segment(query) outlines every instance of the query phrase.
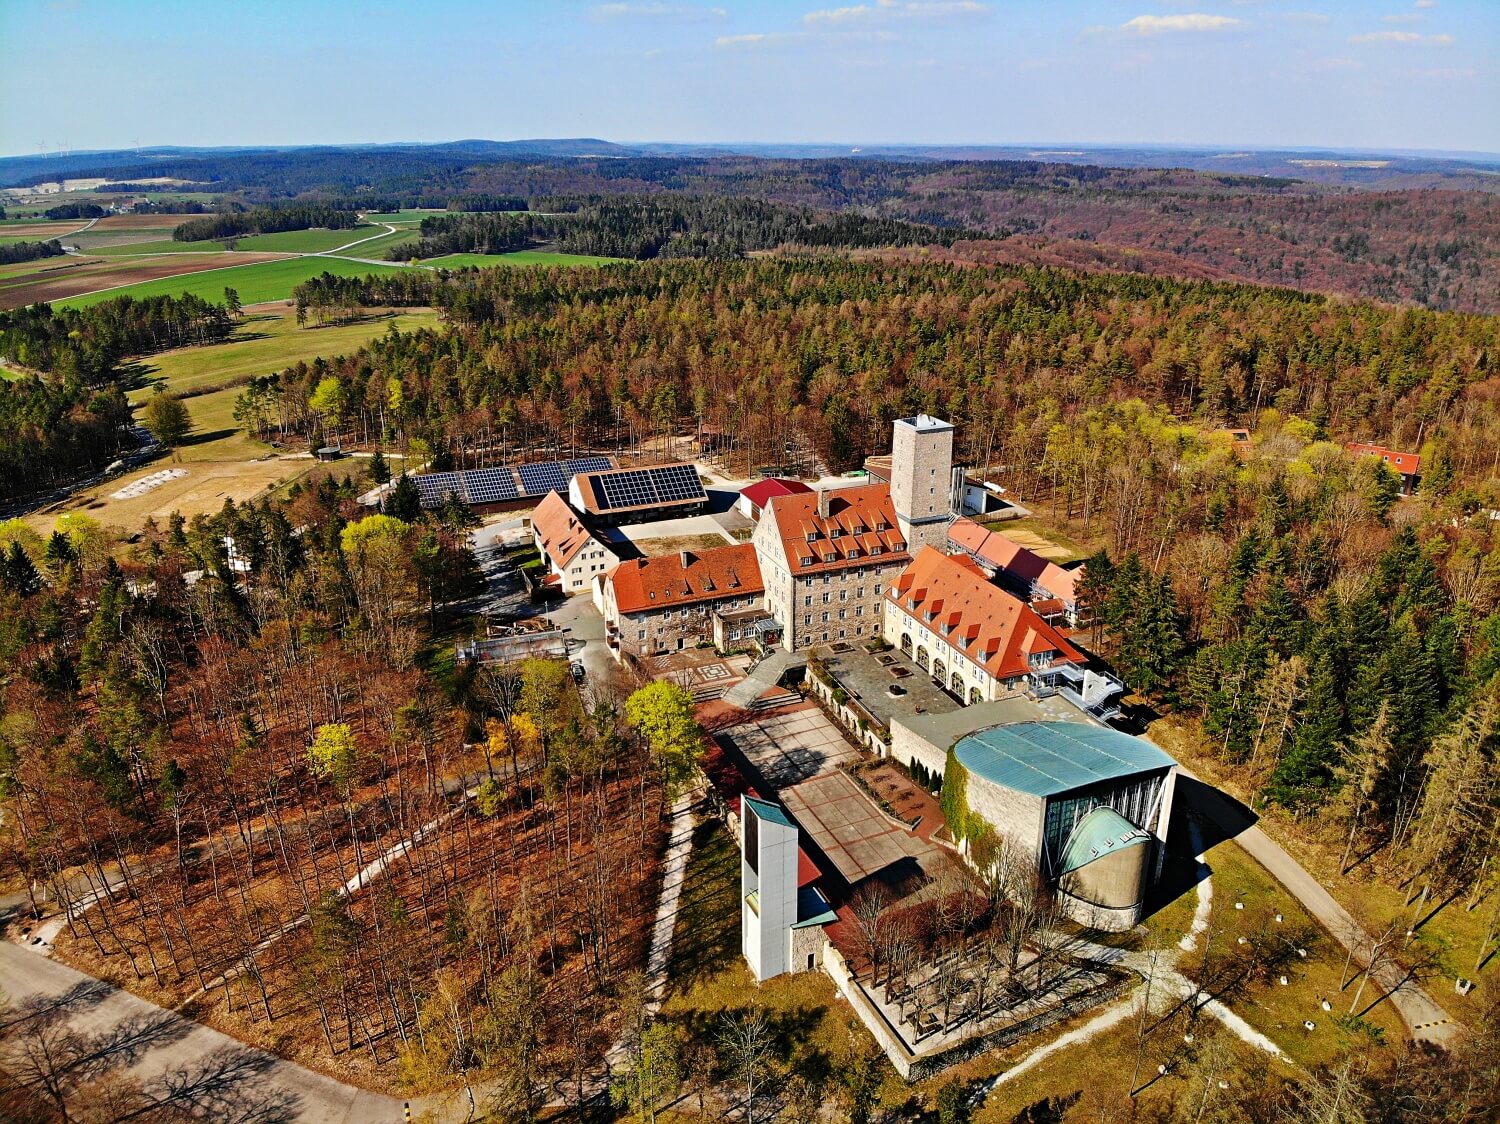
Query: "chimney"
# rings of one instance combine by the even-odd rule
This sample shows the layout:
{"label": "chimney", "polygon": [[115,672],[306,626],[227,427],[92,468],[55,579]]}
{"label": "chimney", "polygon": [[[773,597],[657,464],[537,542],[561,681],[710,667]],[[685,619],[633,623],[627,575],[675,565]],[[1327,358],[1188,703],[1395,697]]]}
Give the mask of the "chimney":
{"label": "chimney", "polygon": [[817,505],[818,516],[823,519],[828,519],[831,515],[831,509],[832,489],[821,489],[818,493],[818,507]]}

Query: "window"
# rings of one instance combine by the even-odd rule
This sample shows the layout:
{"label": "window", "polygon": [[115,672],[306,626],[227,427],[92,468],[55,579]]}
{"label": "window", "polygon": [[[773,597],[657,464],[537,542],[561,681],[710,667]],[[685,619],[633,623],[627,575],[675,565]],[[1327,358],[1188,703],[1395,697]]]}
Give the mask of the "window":
{"label": "window", "polygon": [[824,611],[821,615],[821,621],[826,624],[830,619],[830,615],[828,611]]}
{"label": "window", "polygon": [[842,620],[846,619],[847,615],[847,609],[840,609],[838,612],[838,619]]}
{"label": "window", "polygon": [[822,595],[822,603],[826,604],[830,603],[831,597],[831,592],[825,591]]}
{"label": "window", "polygon": [[812,617],[811,614],[806,614],[804,617],[804,625],[811,625],[812,621]]}
{"label": "window", "polygon": [[855,617],[863,617],[864,607],[861,605],[855,607]]}
{"label": "window", "polygon": [[638,640],[644,641],[647,635],[646,630],[642,629],[638,633]]}
{"label": "window", "polygon": [[809,594],[804,596],[804,606],[811,606],[813,602],[813,598],[811,594]]}
{"label": "window", "polygon": [[874,595],[878,597],[882,591],[882,583],[875,583],[873,589]]}
{"label": "window", "polygon": [[862,599],[864,596],[864,586],[859,586],[856,591],[856,597]]}
{"label": "window", "polygon": [[847,601],[849,596],[849,590],[840,590],[840,601]]}
{"label": "window", "polygon": [[809,566],[813,564],[814,560],[811,556],[803,556],[800,560],[801,566]]}

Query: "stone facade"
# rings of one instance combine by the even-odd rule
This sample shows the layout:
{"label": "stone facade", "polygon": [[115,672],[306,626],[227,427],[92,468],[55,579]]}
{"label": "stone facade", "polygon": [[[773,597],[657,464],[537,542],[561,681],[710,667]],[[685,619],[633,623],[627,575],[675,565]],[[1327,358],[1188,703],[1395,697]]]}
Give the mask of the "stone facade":
{"label": "stone facade", "polygon": [[892,503],[909,552],[914,555],[924,545],[942,547],[952,515],[952,456],[954,429],[951,424],[924,414],[894,420],[890,486]]}

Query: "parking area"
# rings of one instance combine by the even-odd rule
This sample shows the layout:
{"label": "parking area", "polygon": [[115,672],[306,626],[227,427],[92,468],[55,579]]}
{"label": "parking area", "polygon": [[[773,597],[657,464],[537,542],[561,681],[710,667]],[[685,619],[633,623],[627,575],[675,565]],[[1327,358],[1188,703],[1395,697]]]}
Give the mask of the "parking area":
{"label": "parking area", "polygon": [[837,770],[838,765],[852,763],[860,758],[858,750],[846,740],[836,726],[816,706],[784,712],[734,727],[720,736],[730,741],[750,762],[770,786],[779,790]]}

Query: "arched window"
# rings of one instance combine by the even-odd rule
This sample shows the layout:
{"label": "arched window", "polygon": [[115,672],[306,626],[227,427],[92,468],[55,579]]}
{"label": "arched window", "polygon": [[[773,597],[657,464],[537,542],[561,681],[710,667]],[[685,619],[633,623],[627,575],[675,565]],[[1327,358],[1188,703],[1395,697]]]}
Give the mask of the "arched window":
{"label": "arched window", "polygon": [[928,670],[929,664],[929,654],[925,644],[917,648],[915,657],[915,661],[924,671]]}
{"label": "arched window", "polygon": [[931,675],[940,687],[946,682],[946,669],[943,661],[935,658],[932,662]]}
{"label": "arched window", "polygon": [[964,687],[961,675],[958,671],[954,671],[951,676],[951,688],[952,692],[962,698],[964,693]]}
{"label": "arched window", "polygon": [[982,701],[980,687],[974,686],[970,688],[969,699],[970,704],[976,704]]}
{"label": "arched window", "polygon": [[910,657],[912,653],[912,642],[910,634],[904,633],[901,637],[899,646],[903,653]]}

